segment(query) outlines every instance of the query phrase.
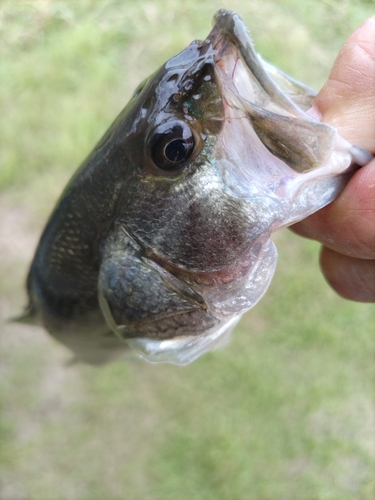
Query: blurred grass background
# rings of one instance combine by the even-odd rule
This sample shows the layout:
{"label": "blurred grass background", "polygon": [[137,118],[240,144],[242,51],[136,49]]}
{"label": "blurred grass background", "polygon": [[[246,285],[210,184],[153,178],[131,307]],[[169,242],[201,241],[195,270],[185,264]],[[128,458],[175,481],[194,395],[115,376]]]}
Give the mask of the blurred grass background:
{"label": "blurred grass background", "polygon": [[[285,231],[276,235],[280,258],[273,285],[259,304],[243,318],[226,350],[210,353],[184,369],[168,365],[152,365],[133,359],[98,368],[79,365],[66,367],[70,354],[41,329],[6,323],[1,324],[1,390],[0,496],[2,500],[88,500],[104,499],[287,500],[373,500],[375,440],[374,402],[375,306],[343,301],[330,290],[317,270],[318,245]],[[212,15],[218,8],[227,7],[240,13],[249,26],[258,51],[271,62],[317,89],[322,85],[343,42],[360,23],[374,13],[374,1],[324,0],[255,0],[226,2],[199,0],[123,1],[64,0],[0,1],[0,314],[3,319],[19,314],[26,302],[23,284],[40,232],[65,183],[124,105],[139,82],[194,39],[207,36]]]}

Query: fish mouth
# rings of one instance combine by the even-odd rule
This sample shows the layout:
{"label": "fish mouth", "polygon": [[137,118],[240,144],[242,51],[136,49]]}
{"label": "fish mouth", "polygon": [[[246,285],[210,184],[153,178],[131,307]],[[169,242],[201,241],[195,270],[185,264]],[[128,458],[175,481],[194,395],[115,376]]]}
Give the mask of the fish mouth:
{"label": "fish mouth", "polygon": [[237,13],[220,9],[213,18],[213,28],[204,43],[212,48],[216,78],[222,94],[224,107],[224,124],[217,145],[215,163],[226,186],[236,197],[251,198],[257,194],[279,199],[293,199],[301,190],[302,186],[319,178],[337,176],[369,161],[369,155],[341,138],[334,127],[316,120],[306,112],[311,106],[317,92],[300,83],[261,59],[256,52],[246,26]]}
{"label": "fish mouth", "polygon": [[[247,131],[250,140],[261,143],[272,155],[276,170],[282,169],[284,173],[289,171],[290,176],[294,172],[303,173],[313,170],[326,163],[331,154],[332,148],[335,141],[336,132],[333,127],[319,122],[307,115],[305,110],[309,108],[315,95],[314,91],[284,75],[294,88],[292,95],[288,95],[285,87],[281,88],[270,75],[271,66],[261,60],[255,50],[246,26],[238,14],[220,9],[213,18],[213,28],[208,38],[215,53],[215,70],[223,95],[226,121],[241,120],[250,122],[256,135]],[[297,95],[305,97],[304,106],[295,102]],[[274,162],[275,158],[281,161],[284,165]],[[257,156],[265,154],[260,149]],[[276,75],[282,73],[276,70]]]}
{"label": "fish mouth", "polygon": [[[234,12],[221,9],[215,15],[213,19],[213,29],[208,37],[215,51],[215,62],[220,81],[233,93],[232,99],[226,98],[231,102],[241,104],[245,111],[250,112],[257,101],[262,108],[275,113],[297,118],[305,118],[305,112],[289,98],[281,90],[270,77],[255,50],[247,28],[240,16]],[[310,102],[317,92],[300,84],[304,92],[309,94]]]}

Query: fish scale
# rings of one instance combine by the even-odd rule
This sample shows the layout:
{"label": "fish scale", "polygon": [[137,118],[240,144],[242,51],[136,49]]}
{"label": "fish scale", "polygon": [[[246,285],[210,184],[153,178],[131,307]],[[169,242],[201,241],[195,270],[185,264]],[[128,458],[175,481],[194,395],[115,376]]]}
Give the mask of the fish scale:
{"label": "fish scale", "polygon": [[130,101],[73,177],[64,191],[43,232],[30,269],[27,283],[29,302],[23,321],[42,323],[52,335],[72,350],[80,361],[97,364],[120,358],[129,346],[150,362],[189,363],[206,352],[224,345],[242,314],[257,303],[266,291],[276,266],[277,250],[270,238],[273,232],[301,220],[334,200],[356,168],[370,161],[371,155],[343,140],[333,127],[319,122],[306,113],[315,95],[313,91],[258,57],[244,23],[236,13],[220,10],[214,17],[212,30],[203,42],[196,41],[169,61],[138,87]]}

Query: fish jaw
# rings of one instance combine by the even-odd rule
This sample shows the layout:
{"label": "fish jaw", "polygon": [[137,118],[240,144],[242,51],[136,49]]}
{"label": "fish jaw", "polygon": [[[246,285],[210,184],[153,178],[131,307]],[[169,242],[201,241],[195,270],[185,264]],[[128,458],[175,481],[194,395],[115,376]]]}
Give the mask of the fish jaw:
{"label": "fish jaw", "polygon": [[347,182],[347,174],[359,166],[367,164],[373,158],[370,154],[344,140],[334,127],[321,122],[306,111],[306,103],[312,104],[314,91],[292,79],[261,59],[256,53],[245,24],[235,12],[219,10],[213,20],[214,27],[208,38],[215,49],[215,71],[222,90],[225,113],[225,120],[216,151],[216,166],[229,189],[237,196],[251,201],[252,197],[260,195],[271,197],[280,207],[275,211],[276,219],[272,226],[274,230],[290,225],[308,216],[334,200]]}

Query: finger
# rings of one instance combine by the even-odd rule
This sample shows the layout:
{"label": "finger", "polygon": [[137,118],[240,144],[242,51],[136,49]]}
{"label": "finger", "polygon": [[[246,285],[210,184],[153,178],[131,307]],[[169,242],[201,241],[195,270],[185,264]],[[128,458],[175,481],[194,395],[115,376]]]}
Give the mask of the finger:
{"label": "finger", "polygon": [[323,121],[338,128],[340,135],[355,145],[374,153],[375,149],[375,24],[375,16],[365,22],[351,35],[338,55],[328,80],[319,93],[314,102],[314,108],[317,108]]}
{"label": "finger", "polygon": [[357,259],[340,254],[330,249],[323,247],[321,252],[320,263],[323,273],[331,287],[340,295],[346,299],[362,302],[375,302],[375,260],[365,260]]}
{"label": "finger", "polygon": [[293,231],[302,236],[319,241],[328,248],[352,257],[366,259],[375,259],[375,159],[366,166],[356,172],[337,199],[331,204],[302,221],[291,227]]}

